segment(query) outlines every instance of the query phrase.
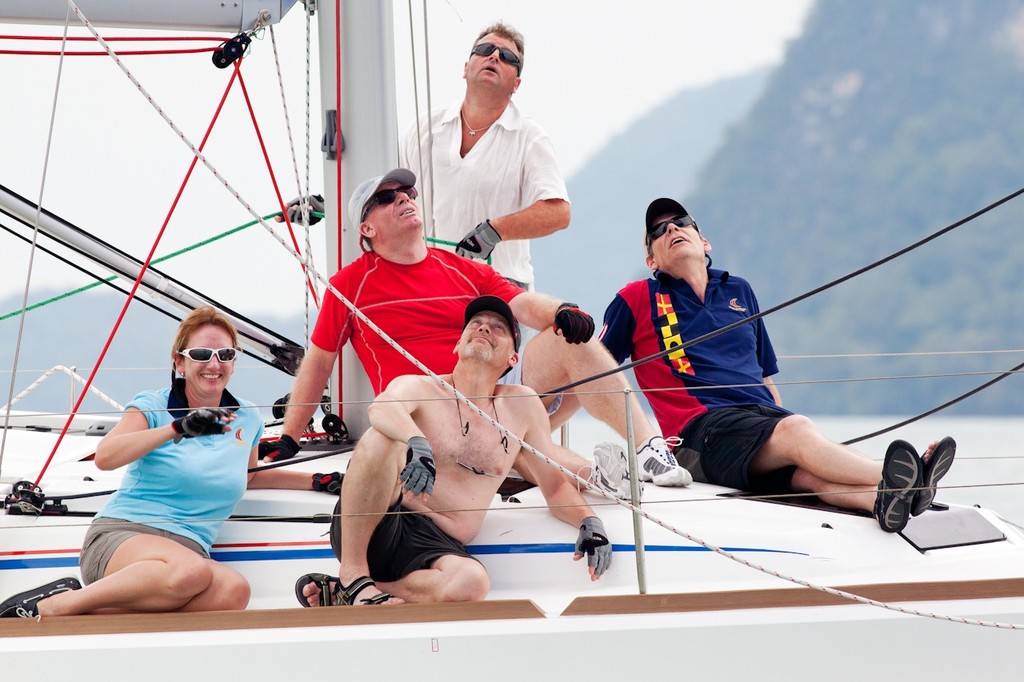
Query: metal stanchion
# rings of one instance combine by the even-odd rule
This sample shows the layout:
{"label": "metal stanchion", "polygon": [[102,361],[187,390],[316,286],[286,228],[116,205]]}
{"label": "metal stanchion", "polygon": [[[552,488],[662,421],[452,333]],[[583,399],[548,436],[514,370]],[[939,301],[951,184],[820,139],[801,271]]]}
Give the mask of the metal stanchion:
{"label": "metal stanchion", "polygon": [[[630,400],[632,390],[627,387],[624,391],[627,439],[627,449],[629,472],[631,502],[633,506],[638,508],[641,503],[640,499],[639,480],[634,431]],[[633,511],[633,528],[639,594],[647,594],[647,588],[642,517],[637,511]]]}

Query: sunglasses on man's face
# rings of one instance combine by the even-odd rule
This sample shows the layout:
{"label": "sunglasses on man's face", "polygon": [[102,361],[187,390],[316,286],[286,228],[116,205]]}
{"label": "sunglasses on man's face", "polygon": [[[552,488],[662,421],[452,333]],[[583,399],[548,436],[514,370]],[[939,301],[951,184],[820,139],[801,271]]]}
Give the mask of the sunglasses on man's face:
{"label": "sunglasses on man's face", "polygon": [[418,197],[418,193],[415,187],[411,186],[401,186],[396,188],[381,190],[372,195],[365,205],[361,217],[361,222],[365,221],[366,217],[373,208],[378,205],[382,206],[391,204],[396,201],[398,193],[405,193],[410,199],[414,200]]}
{"label": "sunglasses on man's face", "polygon": [[693,227],[699,233],[699,229],[690,216],[680,216],[662,222],[655,225],[653,229],[648,232],[648,244],[659,238],[666,233],[670,225],[674,225],[680,227]]}
{"label": "sunglasses on man's face", "polygon": [[498,50],[500,60],[515,67],[517,71],[517,76],[521,74],[522,63],[519,57],[510,49],[489,43],[480,43],[471,49],[471,55],[477,55],[483,57],[487,57],[493,54],[494,50]]}
{"label": "sunglasses on man's face", "polygon": [[196,362],[205,363],[210,362],[215,354],[220,362],[231,362],[235,360],[237,352],[235,348],[228,347],[215,349],[204,347],[187,348],[179,352],[179,354]]}

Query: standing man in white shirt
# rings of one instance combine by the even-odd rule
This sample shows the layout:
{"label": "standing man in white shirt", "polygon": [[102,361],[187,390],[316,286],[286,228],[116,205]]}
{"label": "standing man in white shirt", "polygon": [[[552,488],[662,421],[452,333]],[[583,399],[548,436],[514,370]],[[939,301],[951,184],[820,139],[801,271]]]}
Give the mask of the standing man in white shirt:
{"label": "standing man in white shirt", "polygon": [[417,131],[415,124],[406,135],[400,150],[401,166],[411,169],[421,178],[428,236],[459,244],[455,252],[467,257],[487,260],[499,273],[525,289],[533,289],[534,277],[528,240],[548,235],[569,226],[571,206],[550,138],[534,121],[522,115],[511,99],[521,83],[524,52],[523,36],[511,27],[499,22],[484,29],[475,41],[462,75],[466,81],[466,98],[448,108],[432,112]]}

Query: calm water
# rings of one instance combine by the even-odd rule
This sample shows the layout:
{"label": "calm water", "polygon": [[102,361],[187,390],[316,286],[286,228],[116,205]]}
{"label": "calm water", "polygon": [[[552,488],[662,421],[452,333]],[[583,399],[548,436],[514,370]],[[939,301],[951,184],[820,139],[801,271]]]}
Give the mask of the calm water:
{"label": "calm water", "polygon": [[[950,417],[932,417],[859,443],[854,446],[872,458],[881,459],[889,442],[897,438],[906,440],[922,451],[932,441],[946,435],[956,438],[958,448],[954,466],[940,484],[939,501],[970,505],[977,505],[995,510],[1016,523],[1024,524],[1024,418]],[[902,421],[899,417],[814,417],[815,421],[826,437],[839,442],[858,437]],[[597,442],[605,440],[622,441],[608,427],[586,415],[577,415],[569,425],[569,446],[578,452],[589,453]]]}

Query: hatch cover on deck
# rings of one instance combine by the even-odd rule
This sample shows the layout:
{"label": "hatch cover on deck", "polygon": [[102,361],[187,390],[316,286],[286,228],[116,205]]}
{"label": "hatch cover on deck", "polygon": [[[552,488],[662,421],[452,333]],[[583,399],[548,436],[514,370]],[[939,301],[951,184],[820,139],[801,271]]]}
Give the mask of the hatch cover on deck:
{"label": "hatch cover on deck", "polygon": [[931,510],[913,518],[901,534],[904,538],[920,551],[971,545],[1006,540],[1005,535],[985,518],[977,509],[955,507],[944,510]]}

